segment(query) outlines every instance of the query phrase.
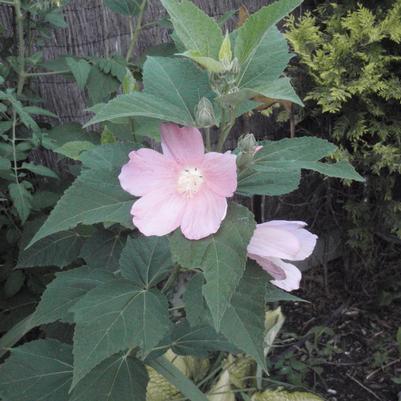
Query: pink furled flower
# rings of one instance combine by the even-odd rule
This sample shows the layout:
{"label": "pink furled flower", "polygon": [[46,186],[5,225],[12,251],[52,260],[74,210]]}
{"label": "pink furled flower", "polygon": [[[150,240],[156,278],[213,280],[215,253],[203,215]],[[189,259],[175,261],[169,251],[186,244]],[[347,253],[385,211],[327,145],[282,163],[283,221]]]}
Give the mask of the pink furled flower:
{"label": "pink furled flower", "polygon": [[119,176],[120,183],[123,189],[131,194],[141,198],[134,203],[131,210],[134,225],[145,235],[163,236],[173,231],[179,227],[186,238],[193,240],[200,239],[217,232],[226,214],[227,208],[227,198],[233,195],[237,186],[237,177],[235,156],[228,152],[223,154],[214,152],[204,153],[204,146],[201,133],[197,128],[182,127],[172,124],[161,124],[161,142],[163,154],[146,148],[131,152],[129,162],[123,167]]}
{"label": "pink furled flower", "polygon": [[306,223],[298,221],[291,221],[276,220],[257,225],[256,229],[247,248],[248,253],[248,257],[254,260],[275,279],[271,281],[274,285],[288,291],[297,290],[299,287],[302,275],[299,269],[292,264],[285,262],[281,259],[295,261],[303,260],[311,255],[316,244],[317,236],[304,229]]}

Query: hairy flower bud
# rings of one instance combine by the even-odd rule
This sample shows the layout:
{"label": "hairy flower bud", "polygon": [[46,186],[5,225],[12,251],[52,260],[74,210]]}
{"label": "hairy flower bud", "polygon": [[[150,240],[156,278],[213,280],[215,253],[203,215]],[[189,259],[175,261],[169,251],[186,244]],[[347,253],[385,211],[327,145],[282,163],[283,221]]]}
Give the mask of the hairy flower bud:
{"label": "hairy flower bud", "polygon": [[254,154],[255,151],[258,145],[256,140],[253,134],[251,132],[240,137],[239,141],[238,142],[238,148],[240,152],[244,152]]}
{"label": "hairy flower bud", "polygon": [[197,125],[201,127],[211,127],[215,125],[216,125],[216,120],[212,103],[206,97],[202,97],[195,109],[195,113]]}
{"label": "hairy flower bud", "polygon": [[253,162],[254,156],[255,154],[260,148],[253,134],[249,133],[239,138],[238,145],[237,145],[239,152],[237,158],[237,166],[239,170],[245,169],[249,165]]}

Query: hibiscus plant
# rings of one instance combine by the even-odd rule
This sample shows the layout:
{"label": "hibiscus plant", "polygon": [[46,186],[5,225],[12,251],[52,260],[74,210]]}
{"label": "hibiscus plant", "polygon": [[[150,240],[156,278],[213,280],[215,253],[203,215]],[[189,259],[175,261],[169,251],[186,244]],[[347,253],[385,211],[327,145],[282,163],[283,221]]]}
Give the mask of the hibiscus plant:
{"label": "hibiscus plant", "polygon": [[[177,54],[167,57],[148,57],[143,67],[143,91],[135,85],[107,103],[97,104],[90,109],[95,114],[87,125],[97,124],[129,131],[131,124],[141,126],[141,132],[157,132],[151,136],[161,141],[161,146],[146,147],[139,138],[94,146],[80,154],[81,172],[56,205],[47,219],[23,251],[33,253],[59,240],[60,233],[82,230],[90,237],[79,258],[48,285],[34,313],[15,327],[2,341],[10,347],[25,333],[37,326],[59,321],[74,327],[73,345],[49,339],[33,341],[11,349],[11,355],[0,368],[0,395],[7,401],[69,401],[145,400],[150,368],[168,379],[188,400],[207,400],[206,395],[171,362],[165,352],[183,356],[205,357],[210,352],[244,353],[255,360],[262,375],[266,368],[266,355],[264,351],[266,303],[289,298],[286,292],[299,288],[301,273],[291,261],[303,260],[313,252],[317,237],[308,231],[302,221],[268,221],[257,225],[253,214],[240,200],[254,195],[275,196],[286,194],[298,188],[302,169],[314,170],[328,176],[351,180],[363,180],[347,161],[326,162],[337,148],[327,141],[312,137],[302,137],[257,143],[251,135],[245,135],[234,149],[227,149],[226,143],[237,118],[261,105],[257,99],[266,98],[303,105],[284,73],[291,56],[286,41],[276,24],[301,4],[302,0],[280,0],[255,12],[236,30],[224,33],[218,24],[188,0],[161,0],[171,19]],[[176,294],[178,279],[185,291],[181,301]],[[19,379],[31,384],[16,393]]]}

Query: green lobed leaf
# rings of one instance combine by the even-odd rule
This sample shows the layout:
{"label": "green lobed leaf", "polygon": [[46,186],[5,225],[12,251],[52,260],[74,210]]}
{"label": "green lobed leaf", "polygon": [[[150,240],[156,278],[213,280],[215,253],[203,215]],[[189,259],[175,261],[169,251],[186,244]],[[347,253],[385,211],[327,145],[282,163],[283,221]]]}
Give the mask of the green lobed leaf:
{"label": "green lobed leaf", "polygon": [[221,334],[217,333],[211,326],[205,325],[195,327],[191,327],[185,320],[175,327],[172,336],[172,349],[174,353],[181,355],[191,355],[199,357],[206,357],[209,352],[220,351],[233,352],[237,352],[237,348],[227,341],[227,339]]}
{"label": "green lobed leaf", "polygon": [[136,285],[143,288],[149,288],[158,284],[171,269],[173,265],[170,253],[169,243],[166,237],[143,237],[133,238],[129,237],[120,257],[120,267],[122,276],[131,281]]}
{"label": "green lobed leaf", "polygon": [[303,302],[309,302],[305,300],[296,296],[281,289],[268,282],[266,287],[266,291],[265,300],[268,303],[272,303],[282,301]]}
{"label": "green lobed leaf", "polygon": [[57,266],[62,268],[73,262],[79,255],[84,239],[77,231],[71,230],[57,233],[50,236],[39,241],[27,249],[23,249],[21,250],[18,258],[17,267],[22,268],[52,266]]}
{"label": "green lobed leaf", "polygon": [[114,272],[119,269],[119,258],[126,241],[126,234],[119,232],[114,232],[107,230],[98,230],[91,235],[83,245],[81,250],[80,255],[89,267],[106,270]]}
{"label": "green lobed leaf", "polygon": [[145,117],[165,121],[169,121],[188,126],[196,126],[194,114],[195,107],[201,98],[212,96],[206,72],[202,71],[190,61],[176,58],[158,57],[148,57],[144,65],[144,91],[118,96],[106,104],[97,105],[90,110],[97,114],[86,125],[128,117]]}
{"label": "green lobed leaf", "polygon": [[91,371],[76,387],[73,392],[69,401],[121,401],[125,400],[136,401],[146,401],[146,389],[148,381],[148,374],[145,367],[142,362],[135,358],[124,354],[116,354],[104,361]]}
{"label": "green lobed leaf", "polygon": [[11,401],[30,401],[34,400],[49,401],[68,401],[69,398],[68,393],[72,378],[72,357],[71,346],[55,340],[37,340],[25,344],[11,350],[11,355],[4,364],[0,366],[0,395],[4,400]]}
{"label": "green lobed leaf", "polygon": [[113,273],[98,269],[91,269],[87,267],[81,267],[65,272],[57,273],[55,279],[47,286],[35,311],[31,323],[32,327],[43,324],[51,323],[57,321],[68,323],[73,322],[73,316],[69,309],[88,292],[93,289],[108,282],[113,281],[114,277]]}
{"label": "green lobed leaf", "polygon": [[249,262],[246,271],[243,276],[231,301],[231,303],[224,316],[221,323],[221,330],[225,337],[237,347],[255,359],[260,366],[265,367],[265,361],[263,348],[264,344],[265,318],[265,297],[267,278],[266,273],[257,265],[253,262]]}
{"label": "green lobed leaf", "polygon": [[[57,204],[44,224],[35,235],[29,246],[41,239],[52,234],[74,228],[79,224],[92,224],[104,222],[113,223],[119,223],[127,227],[132,227],[130,215],[133,199],[129,194],[122,190],[117,178],[121,167],[128,157],[128,150],[121,152],[121,144],[114,145],[104,145],[87,152],[83,159],[83,165],[97,167],[92,169],[85,169],[81,174],[67,190]],[[108,151],[110,152],[110,163],[95,162],[94,159]]]}
{"label": "green lobed leaf", "polygon": [[181,266],[192,268],[199,268],[203,270],[206,283],[203,287],[203,293],[212,315],[215,327],[219,331],[221,319],[229,306],[232,297],[245,269],[247,257],[247,247],[255,228],[255,223],[252,213],[246,208],[237,204],[232,203],[229,208],[226,216],[218,232],[204,239],[196,241],[187,240],[178,229],[171,237],[170,244],[173,257]]}
{"label": "green lobed leaf", "polygon": [[170,328],[167,299],[157,290],[144,290],[127,280],[113,280],[90,291],[73,306],[74,318],[76,325],[74,337],[74,362],[73,387],[96,366],[105,359],[118,352],[136,347],[140,347],[145,354],[153,349],[168,332]]}
{"label": "green lobed leaf", "polygon": [[72,314],[67,310],[77,302],[77,300],[94,287],[114,279],[114,277],[111,273],[100,270],[93,270],[86,267],[79,268],[56,274],[56,278],[49,284],[44,292],[35,312],[19,322],[0,339],[0,357],[6,353],[8,349],[18,342],[23,336],[35,327],[39,325],[60,321],[69,323],[73,321]]}
{"label": "green lobed leaf", "polygon": [[237,30],[237,34],[235,44],[235,55],[245,70],[252,61],[252,59],[255,54],[263,44],[263,39],[270,28],[275,25],[297,7],[301,4],[303,0],[279,0],[272,4],[262,8],[258,11],[250,16],[241,27]]}
{"label": "green lobed leaf", "polygon": [[264,195],[280,195],[296,189],[299,183],[300,175],[302,169],[314,170],[333,177],[352,179],[359,181],[363,181],[363,179],[348,162],[342,161],[332,164],[319,162],[319,160],[332,154],[338,148],[333,144],[323,139],[312,137],[300,137],[298,138],[284,139],[277,141],[267,141],[263,142],[263,148],[256,153],[253,165],[240,173],[238,185],[238,192],[247,195],[259,194]]}
{"label": "green lobed leaf", "polygon": [[184,304],[185,306],[186,318],[192,327],[195,327],[209,322],[209,317],[210,313],[208,309],[203,296],[202,289],[205,281],[203,273],[198,273],[188,282],[183,298]]}
{"label": "green lobed leaf", "polygon": [[221,30],[216,21],[207,15],[189,0],[161,0],[162,4],[169,14],[177,36],[187,49],[198,52],[200,56],[204,56],[213,58],[217,60],[219,51],[224,38]]}
{"label": "green lobed leaf", "polygon": [[66,57],[65,61],[72,73],[76,81],[78,86],[81,90],[84,89],[86,84],[92,67],[91,66],[85,59],[74,60],[76,59],[70,57]]}
{"label": "green lobed leaf", "polygon": [[7,353],[11,347],[17,343],[22,337],[34,327],[32,323],[33,316],[34,314],[32,313],[13,326],[9,331],[0,338],[0,357]]}

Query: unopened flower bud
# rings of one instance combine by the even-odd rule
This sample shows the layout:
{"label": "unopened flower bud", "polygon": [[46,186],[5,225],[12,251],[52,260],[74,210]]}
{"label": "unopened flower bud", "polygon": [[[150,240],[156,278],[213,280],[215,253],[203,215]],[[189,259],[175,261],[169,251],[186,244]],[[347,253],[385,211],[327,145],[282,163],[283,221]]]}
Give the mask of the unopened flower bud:
{"label": "unopened flower bud", "polygon": [[238,142],[238,148],[240,152],[244,152],[252,154],[254,154],[255,151],[258,145],[256,140],[253,134],[252,133],[248,133],[248,134],[241,136]]}
{"label": "unopened flower bud", "polygon": [[241,70],[241,66],[237,58],[236,57],[232,60],[231,67],[231,72],[234,76],[238,76],[240,74]]}
{"label": "unopened flower bud", "polygon": [[216,120],[212,103],[206,97],[202,97],[195,109],[195,114],[197,125],[201,127],[211,127],[215,125],[216,125]]}
{"label": "unopened flower bud", "polygon": [[219,53],[219,61],[225,65],[230,65],[230,64],[232,60],[232,54],[230,37],[228,32],[226,32],[226,34],[221,46]]}

